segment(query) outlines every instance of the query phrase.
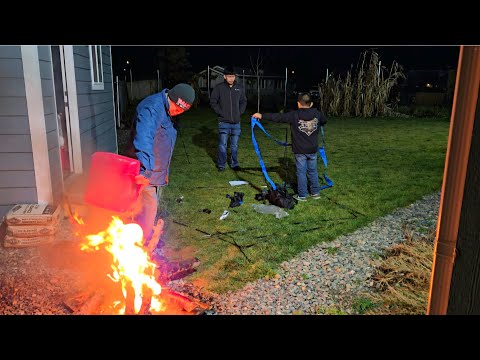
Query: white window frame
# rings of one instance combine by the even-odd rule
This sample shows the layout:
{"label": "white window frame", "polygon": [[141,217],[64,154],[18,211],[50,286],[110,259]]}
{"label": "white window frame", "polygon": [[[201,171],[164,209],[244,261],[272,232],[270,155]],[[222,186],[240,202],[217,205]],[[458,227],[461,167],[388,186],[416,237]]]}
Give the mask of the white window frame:
{"label": "white window frame", "polygon": [[[89,45],[90,67],[92,86],[92,90],[104,90],[103,71],[103,63],[102,50],[101,45]],[[94,54],[95,56],[96,66],[94,66]],[[99,57],[97,56],[99,53]]]}

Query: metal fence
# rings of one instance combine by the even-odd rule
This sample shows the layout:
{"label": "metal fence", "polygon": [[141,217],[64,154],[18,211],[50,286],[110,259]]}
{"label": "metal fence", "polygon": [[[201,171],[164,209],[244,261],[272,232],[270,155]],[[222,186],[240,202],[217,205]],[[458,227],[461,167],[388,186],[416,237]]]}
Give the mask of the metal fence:
{"label": "metal fence", "polygon": [[120,127],[127,122],[125,119],[126,112],[128,105],[160,91],[161,89],[161,82],[156,79],[154,80],[149,80],[133,81],[133,82],[122,80],[117,76],[114,82],[114,88],[115,110],[117,121],[117,126]]}
{"label": "metal fence", "polygon": [[114,82],[114,91],[115,113],[117,121],[117,127],[121,127],[121,125],[124,121],[128,104],[128,100],[127,85],[126,81],[122,80],[119,80],[118,75]]}
{"label": "metal fence", "polygon": [[140,100],[152,94],[159,92],[161,89],[161,83],[156,79],[152,80],[143,80],[128,82],[127,87],[129,101],[133,101]]}

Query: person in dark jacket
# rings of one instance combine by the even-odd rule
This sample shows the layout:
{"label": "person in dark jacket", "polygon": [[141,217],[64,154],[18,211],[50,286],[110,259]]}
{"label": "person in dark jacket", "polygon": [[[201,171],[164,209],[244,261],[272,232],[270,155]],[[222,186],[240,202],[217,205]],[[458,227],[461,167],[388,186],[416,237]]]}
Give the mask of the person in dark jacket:
{"label": "person in dark jacket", "polygon": [[306,201],[308,194],[307,184],[310,186],[310,192],[313,199],[318,199],[320,196],[320,188],[317,167],[317,157],[319,145],[319,133],[320,127],[327,123],[327,119],[319,110],[312,108],[313,102],[309,93],[300,93],[296,102],[299,109],[285,113],[256,113],[251,116],[257,119],[263,119],[275,122],[290,123],[292,138],[292,148],[296,161],[296,170],[298,189],[298,193],[293,197],[300,201]]}
{"label": "person in dark jacket", "polygon": [[236,171],[240,170],[238,159],[238,142],[241,132],[240,116],[244,113],[246,109],[247,101],[243,87],[236,82],[236,75],[232,68],[226,68],[224,72],[224,81],[214,87],[210,97],[210,104],[212,108],[218,116],[218,129],[219,133],[218,144],[218,152],[217,165],[218,171],[224,171],[226,166],[227,158],[227,142],[230,138],[230,151],[231,149],[230,167]]}
{"label": "person in dark jacket", "polygon": [[195,90],[189,85],[181,83],[176,85],[171,89],[165,89],[158,93],[149,96],[142,100],[137,106],[130,139],[129,148],[127,148],[127,156],[137,158],[141,164],[140,174],[135,179],[137,184],[142,186],[134,212],[134,221],[141,226],[144,234],[145,246],[149,243],[153,235],[160,194],[160,187],[168,185],[170,163],[176,140],[177,132],[173,125],[172,118],[190,109],[195,99]]}

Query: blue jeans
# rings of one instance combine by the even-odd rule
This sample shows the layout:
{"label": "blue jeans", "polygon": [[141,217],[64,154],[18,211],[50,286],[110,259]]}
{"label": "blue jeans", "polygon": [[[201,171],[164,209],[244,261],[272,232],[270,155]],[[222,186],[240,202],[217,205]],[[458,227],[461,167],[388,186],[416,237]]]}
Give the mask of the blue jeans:
{"label": "blue jeans", "polygon": [[298,188],[298,196],[302,197],[306,197],[308,195],[307,182],[307,173],[308,175],[308,180],[310,187],[311,195],[320,193],[320,188],[317,167],[317,152],[312,154],[295,154],[296,164],[296,169]]}
{"label": "blue jeans", "polygon": [[239,166],[238,159],[238,142],[240,135],[241,131],[241,127],[240,123],[232,124],[231,123],[219,122],[218,127],[219,132],[218,145],[218,152],[217,167],[222,169],[226,167],[227,153],[227,142],[230,137],[230,148],[231,152],[230,165],[233,168]]}
{"label": "blue jeans", "polygon": [[156,186],[148,185],[142,190],[137,201],[138,205],[138,212],[134,216],[134,221],[141,226],[145,240],[145,244],[148,244],[152,237],[154,231],[155,223],[159,201],[160,191],[160,187]]}

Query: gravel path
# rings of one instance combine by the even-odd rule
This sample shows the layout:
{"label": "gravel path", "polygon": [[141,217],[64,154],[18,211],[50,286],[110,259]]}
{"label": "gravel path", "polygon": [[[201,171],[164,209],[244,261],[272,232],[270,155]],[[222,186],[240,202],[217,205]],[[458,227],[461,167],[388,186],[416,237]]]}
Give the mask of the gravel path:
{"label": "gravel path", "polygon": [[418,235],[428,235],[437,226],[440,192],[428,196],[405,208],[398,209],[391,214],[379,219],[353,233],[340,237],[333,242],[317,245],[287,262],[282,263],[278,274],[272,279],[261,279],[247,285],[243,289],[214,298],[214,310],[209,314],[325,314],[333,314],[337,313],[356,314],[354,301],[372,290],[373,282],[369,279],[374,272],[372,260],[393,244],[406,240],[404,226]]}
{"label": "gravel path", "polygon": [[[373,283],[369,279],[373,272],[372,260],[386,248],[405,239],[403,226],[422,235],[426,235],[436,226],[440,199],[440,192],[425,197],[408,207],[400,209],[350,234],[340,237],[332,242],[315,246],[287,262],[281,263],[277,275],[271,279],[262,279],[246,285],[243,289],[222,295],[201,292],[183,279],[171,282],[169,286],[173,289],[190,294],[214,305],[209,314],[292,314],[355,313],[353,302],[363,293],[371,291]],[[71,238],[72,229],[67,220],[64,220],[58,237],[67,240],[54,247],[45,247],[17,249],[0,247],[0,314],[70,314],[61,301],[77,286],[81,286],[79,272],[92,270],[87,254],[82,258],[77,257],[74,265],[69,259],[74,255]]]}

